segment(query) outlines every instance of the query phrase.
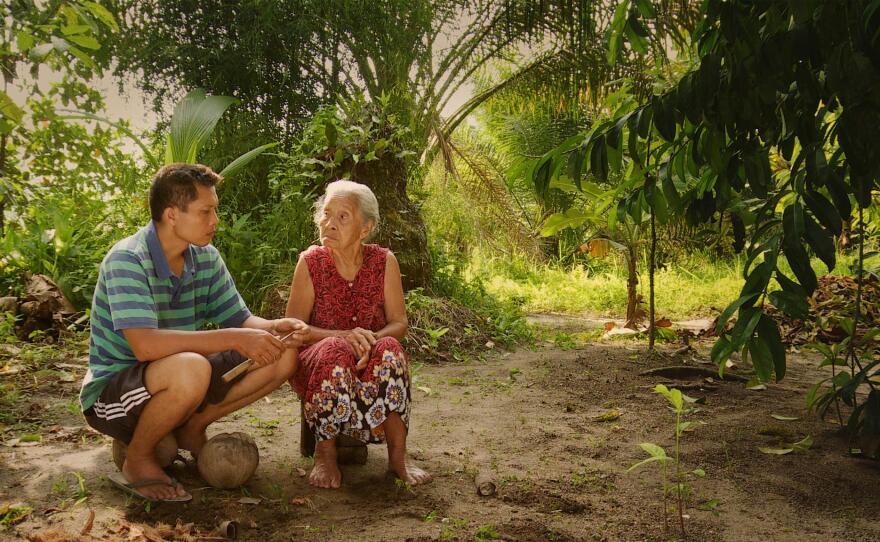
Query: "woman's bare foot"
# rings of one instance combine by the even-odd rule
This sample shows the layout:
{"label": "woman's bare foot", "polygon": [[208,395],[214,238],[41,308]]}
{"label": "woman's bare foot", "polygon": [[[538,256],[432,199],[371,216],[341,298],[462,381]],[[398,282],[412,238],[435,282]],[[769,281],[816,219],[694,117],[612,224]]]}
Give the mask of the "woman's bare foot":
{"label": "woman's bare foot", "polygon": [[381,426],[385,433],[388,452],[389,463],[388,467],[391,472],[406,483],[413,486],[430,482],[433,478],[428,472],[410,463],[406,456],[406,444],[407,428],[398,413],[392,412]]}
{"label": "woman's bare foot", "polygon": [[177,441],[179,448],[189,451],[195,459],[207,440],[205,429],[193,426],[188,423],[174,430],[174,435]]}
{"label": "woman's bare foot", "polygon": [[137,492],[150,499],[161,500],[184,496],[188,494],[179,483],[175,488],[170,485],[171,479],[163,470],[156,461],[154,456],[141,457],[133,456],[129,451],[122,468],[122,474],[129,483],[134,483],[146,480],[168,480],[169,485],[156,484],[146,485],[138,488]]}
{"label": "woman's bare foot", "polygon": [[336,443],[335,439],[331,439],[321,441],[316,444],[314,465],[309,476],[309,481],[311,485],[323,488],[339,488],[341,485],[341,474],[337,462],[337,456]]}
{"label": "woman's bare foot", "polygon": [[406,450],[405,446],[402,447],[389,445],[388,449],[389,463],[388,467],[391,472],[410,486],[414,486],[427,483],[432,480],[432,476],[424,470],[412,464],[406,457]]}

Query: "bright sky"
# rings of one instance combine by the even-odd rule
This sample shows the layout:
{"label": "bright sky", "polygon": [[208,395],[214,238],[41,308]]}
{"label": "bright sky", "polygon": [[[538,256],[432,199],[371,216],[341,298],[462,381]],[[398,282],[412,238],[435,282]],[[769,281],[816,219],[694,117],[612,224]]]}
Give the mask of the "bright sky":
{"label": "bright sky", "polygon": [[[151,129],[155,126],[158,120],[158,115],[152,111],[149,101],[137,86],[133,78],[127,81],[123,92],[120,92],[116,77],[109,73],[103,77],[92,82],[92,86],[101,93],[106,103],[106,117],[111,120],[127,120],[136,133]],[[452,97],[443,112],[443,116],[449,116],[471,97],[474,87],[469,83],[465,83]],[[58,75],[43,69],[40,74],[39,82],[42,89],[47,89],[51,83],[61,79]],[[20,104],[24,102],[25,96],[19,88],[11,88],[9,94],[15,102]],[[24,78],[30,74],[20,74]]]}

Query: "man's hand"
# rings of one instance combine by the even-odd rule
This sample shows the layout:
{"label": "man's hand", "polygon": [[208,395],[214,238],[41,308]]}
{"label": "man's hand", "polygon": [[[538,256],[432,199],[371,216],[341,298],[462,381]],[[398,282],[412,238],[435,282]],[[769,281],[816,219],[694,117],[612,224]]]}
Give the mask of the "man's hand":
{"label": "man's hand", "polygon": [[259,366],[265,366],[274,363],[285,349],[284,344],[280,339],[271,333],[262,329],[244,328],[237,329],[238,337],[238,345],[236,348],[241,354],[252,360]]}
{"label": "man's hand", "polygon": [[277,336],[284,337],[283,342],[286,348],[298,348],[305,344],[310,334],[310,327],[302,321],[296,318],[282,318],[273,321],[273,330]]}
{"label": "man's hand", "polygon": [[372,347],[376,342],[376,338],[372,331],[357,327],[351,330],[344,337],[354,352],[358,360],[356,368],[361,371],[367,365]]}

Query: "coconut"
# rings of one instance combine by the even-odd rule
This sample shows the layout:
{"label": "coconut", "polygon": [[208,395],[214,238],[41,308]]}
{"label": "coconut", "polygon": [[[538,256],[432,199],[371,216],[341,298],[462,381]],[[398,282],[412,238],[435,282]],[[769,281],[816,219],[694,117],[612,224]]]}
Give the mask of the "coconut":
{"label": "coconut", "polygon": [[[178,444],[173,434],[169,434],[160,440],[155,449],[157,462],[164,468],[172,464],[178,453]],[[118,439],[114,439],[112,449],[112,453],[113,461],[121,472],[126,456],[128,445]]]}
{"label": "coconut", "polygon": [[236,432],[218,434],[208,440],[199,453],[197,463],[199,472],[207,483],[216,488],[231,489],[242,485],[250,479],[259,464],[259,454],[258,449],[252,437],[244,433]]}

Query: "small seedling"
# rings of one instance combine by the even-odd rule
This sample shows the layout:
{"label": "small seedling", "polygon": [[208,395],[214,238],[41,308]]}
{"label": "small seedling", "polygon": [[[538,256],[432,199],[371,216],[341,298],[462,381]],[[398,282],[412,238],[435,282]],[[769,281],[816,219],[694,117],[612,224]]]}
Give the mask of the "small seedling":
{"label": "small seedling", "polygon": [[[691,430],[695,427],[693,422],[681,420],[684,416],[695,411],[687,405],[695,403],[697,400],[684,394],[679,390],[674,388],[670,389],[659,383],[653,390],[657,393],[663,395],[671,405],[675,416],[674,434],[675,438],[675,449],[673,457],[669,457],[663,448],[653,443],[640,443],[640,447],[649,454],[648,458],[634,464],[626,471],[629,472],[644,465],[655,462],[660,464],[662,468],[663,488],[663,497],[662,501],[665,527],[668,531],[668,517],[667,496],[671,491],[675,496],[680,529],[682,537],[686,537],[684,522],[684,505],[691,488],[684,481],[687,475],[699,477],[704,477],[706,472],[699,468],[688,472],[683,471],[680,459],[681,445],[681,438],[684,433]],[[674,468],[673,485],[669,486],[668,465],[673,464]]]}

